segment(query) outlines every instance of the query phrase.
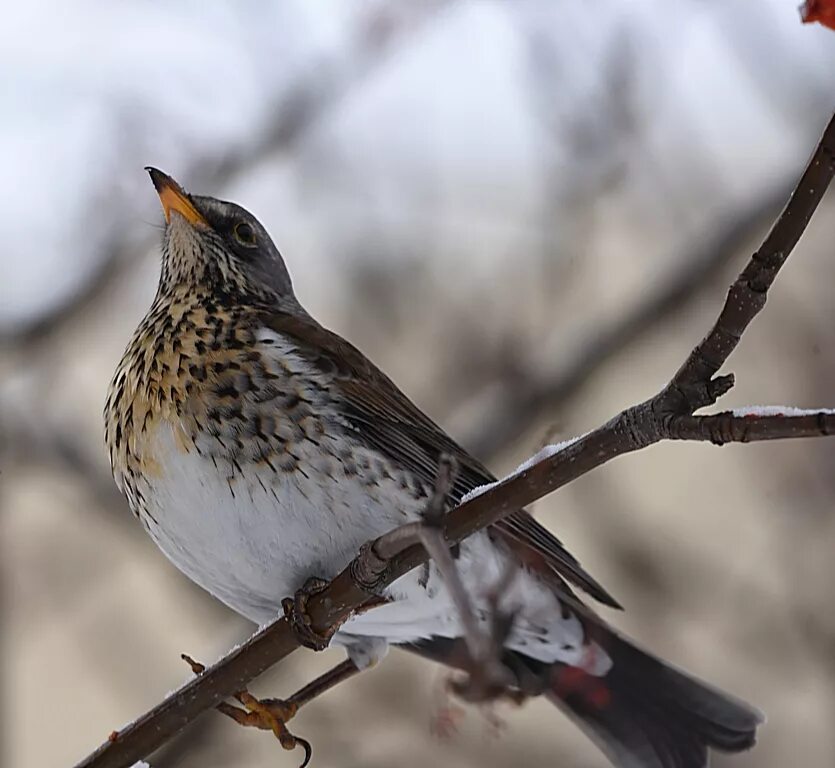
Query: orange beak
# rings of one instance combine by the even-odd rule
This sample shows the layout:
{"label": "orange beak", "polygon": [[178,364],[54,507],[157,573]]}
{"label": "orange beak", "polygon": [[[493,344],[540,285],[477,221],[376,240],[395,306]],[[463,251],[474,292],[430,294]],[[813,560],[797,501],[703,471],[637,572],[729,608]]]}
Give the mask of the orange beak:
{"label": "orange beak", "polygon": [[175,211],[193,225],[208,226],[208,223],[200,212],[195,207],[188,195],[174,179],[154,167],[146,167],[160,199],[166,219],[170,223],[171,211]]}

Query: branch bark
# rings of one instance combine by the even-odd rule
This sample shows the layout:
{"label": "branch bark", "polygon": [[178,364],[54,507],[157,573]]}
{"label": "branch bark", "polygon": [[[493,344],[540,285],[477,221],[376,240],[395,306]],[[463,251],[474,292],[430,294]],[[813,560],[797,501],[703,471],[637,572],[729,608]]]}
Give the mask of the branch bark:
{"label": "branch bark", "polygon": [[[796,188],[767,238],[732,285],[716,323],[704,339],[693,350],[669,383],[653,398],[626,409],[604,425],[484,490],[474,493],[442,519],[445,540],[451,545],[619,456],[636,451],[662,440],[687,440],[737,442],[835,434],[835,410],[778,414],[770,412],[734,413],[694,416],[696,410],[711,405],[733,386],[733,375],[716,375],[766,301],[767,292],[803,232],[835,173],[835,121],[833,117]],[[111,738],[79,764],[76,768],[124,768],[147,756],[204,711],[214,707],[298,647],[288,622],[282,618],[256,633],[251,639]],[[387,560],[370,545],[319,594],[311,598],[307,606],[314,630],[321,633],[344,622],[377,591],[427,559],[423,547],[414,543]]]}

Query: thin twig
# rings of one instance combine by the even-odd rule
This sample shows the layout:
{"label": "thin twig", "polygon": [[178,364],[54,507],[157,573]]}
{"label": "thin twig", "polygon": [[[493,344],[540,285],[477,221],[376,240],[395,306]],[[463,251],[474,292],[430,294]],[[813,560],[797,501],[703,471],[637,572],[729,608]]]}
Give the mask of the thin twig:
{"label": "thin twig", "polygon": [[[764,306],[767,291],[818,205],[835,172],[835,121],[833,117],[794,193],[763,244],[733,284],[715,326],[690,355],[669,384],[653,398],[623,411],[604,425],[459,505],[443,518],[443,535],[450,546],[613,459],[666,439],[712,439],[690,420],[716,417],[693,417],[694,410],[711,404],[734,384],[731,376],[714,377],[737,344],[745,329]],[[77,768],[124,768],[147,756],[205,710],[213,707],[299,647],[293,632],[284,617],[266,628],[120,732],[80,763]],[[818,436],[835,433],[835,412],[829,410],[808,415],[762,416],[719,414],[724,421],[723,439],[741,442],[773,438]],[[306,604],[313,630],[321,633],[344,622],[373,595],[366,580],[360,584],[355,578],[356,560]],[[427,560],[424,548],[415,544],[384,564],[378,590]],[[370,574],[381,560],[371,546],[365,547],[358,560],[373,556],[371,567],[360,565],[359,570]],[[763,425],[752,430],[751,422]]]}
{"label": "thin twig", "polygon": [[455,607],[470,657],[469,682],[456,684],[458,691],[462,696],[466,693],[469,700],[487,700],[512,685],[512,679],[506,667],[501,664],[500,653],[496,653],[496,645],[491,634],[492,627],[483,627],[479,622],[469,594],[463,582],[443,532],[443,522],[446,501],[459,470],[453,457],[445,454],[440,457],[434,491],[426,510],[423,523],[419,529],[420,541],[430,558],[436,565]]}

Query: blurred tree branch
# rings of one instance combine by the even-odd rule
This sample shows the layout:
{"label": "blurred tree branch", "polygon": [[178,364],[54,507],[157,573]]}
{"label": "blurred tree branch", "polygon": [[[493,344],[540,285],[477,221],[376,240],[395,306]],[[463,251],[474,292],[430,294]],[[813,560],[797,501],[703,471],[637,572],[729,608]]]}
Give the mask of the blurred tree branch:
{"label": "blurred tree branch", "polygon": [[543,414],[552,412],[564,405],[581,390],[585,382],[616,356],[622,354],[669,318],[695,300],[718,279],[717,273],[737,254],[770,215],[777,211],[792,189],[791,184],[781,183],[746,207],[728,216],[708,233],[695,239],[696,246],[687,254],[664,260],[681,266],[638,304],[587,339],[556,369],[540,372],[538,361],[516,365],[508,374],[509,379],[501,402],[493,408],[485,409],[485,416],[462,441],[473,454],[488,459],[526,432]]}
{"label": "blurred tree branch", "polygon": [[[192,176],[194,185],[218,188],[251,169],[267,156],[292,150],[326,115],[336,109],[352,91],[382,65],[397,46],[408,41],[441,10],[451,4],[452,0],[432,0],[420,3],[375,4],[358,25],[351,42],[335,61],[308,67],[306,75],[293,84],[275,107],[273,119],[260,136],[239,152],[213,162],[208,158],[200,158]],[[24,348],[41,342],[96,304],[114,285],[137,252],[149,246],[156,234],[125,246],[123,227],[118,227],[109,246],[104,249],[107,253],[90,277],[72,297],[45,312],[21,330],[7,336],[0,334],[0,345],[12,348]]]}
{"label": "blurred tree branch", "polygon": [[[695,411],[713,404],[734,385],[733,374],[717,375],[755,317],[765,306],[768,290],[801,236],[835,174],[835,121],[833,117],[788,203],[761,246],[732,285],[716,323],[658,395],[621,412],[604,425],[571,442],[540,454],[509,477],[468,496],[442,520],[444,538],[451,545],[576,479],[616,457],[642,449],[663,440],[709,440],[717,444],[835,434],[835,410],[778,412],[769,409],[696,416]],[[238,648],[127,727],[112,735],[99,749],[79,763],[77,768],[116,768],[128,766],[151,753],[204,711],[217,705],[299,646],[288,621],[282,618],[258,632]],[[310,598],[307,608],[313,630],[323,635],[341,624],[385,586],[426,560],[425,549],[416,543],[388,559],[374,547],[389,538],[390,534],[366,545],[356,559],[320,593]]]}

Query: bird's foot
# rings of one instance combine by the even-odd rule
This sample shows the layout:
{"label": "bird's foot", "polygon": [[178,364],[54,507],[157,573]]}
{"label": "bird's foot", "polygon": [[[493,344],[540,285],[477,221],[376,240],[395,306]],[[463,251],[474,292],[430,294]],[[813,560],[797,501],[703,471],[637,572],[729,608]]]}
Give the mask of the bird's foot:
{"label": "bird's foot", "polygon": [[285,616],[296,638],[301,645],[316,651],[320,651],[327,648],[336,628],[329,629],[326,633],[322,634],[313,629],[311,619],[307,611],[307,603],[309,599],[325,590],[330,583],[322,579],[314,577],[307,580],[302,588],[296,591],[293,597],[283,598],[282,605]]}
{"label": "bird's foot", "polygon": [[[299,709],[298,704],[290,700],[274,699],[258,699],[245,689],[234,694],[234,698],[243,706],[239,707],[223,702],[217,705],[216,709],[242,726],[272,731],[285,750],[294,750],[298,745],[304,749],[305,755],[300,768],[306,768],[311,758],[312,748],[308,741],[292,734],[287,727],[287,722],[293,718]],[[193,672],[199,675],[205,670],[205,666],[183,653],[182,658],[189,664]]]}
{"label": "bird's foot", "polygon": [[304,749],[305,755],[300,768],[307,766],[312,754],[312,748],[308,741],[291,733],[287,727],[287,722],[293,718],[298,711],[298,707],[294,702],[280,699],[259,699],[245,690],[236,694],[235,698],[242,704],[243,708],[224,703],[218,706],[219,710],[242,726],[272,731],[285,750],[294,750],[298,745]]}

